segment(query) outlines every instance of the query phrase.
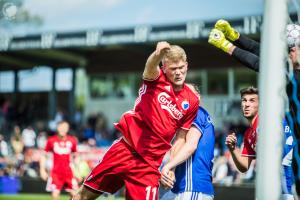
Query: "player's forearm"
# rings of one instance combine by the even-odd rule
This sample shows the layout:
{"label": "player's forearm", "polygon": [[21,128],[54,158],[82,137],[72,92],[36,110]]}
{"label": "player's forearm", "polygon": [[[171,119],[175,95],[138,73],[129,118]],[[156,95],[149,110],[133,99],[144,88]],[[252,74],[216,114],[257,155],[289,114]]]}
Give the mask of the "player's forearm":
{"label": "player's forearm", "polygon": [[185,143],[181,149],[180,147],[180,151],[176,152],[176,153],[170,160],[168,164],[169,168],[172,169],[184,162],[195,152],[196,148],[197,147],[192,146],[188,143]]}
{"label": "player's forearm", "polygon": [[40,166],[40,170],[46,170],[46,162],[48,158],[48,153],[47,152],[43,152],[40,158],[40,163],[39,161]]}
{"label": "player's forearm", "polygon": [[147,60],[145,67],[145,69],[143,73],[143,77],[146,79],[152,79],[156,78],[159,74],[159,65],[163,57],[163,55],[156,55],[156,54],[154,51],[149,57]]}
{"label": "player's forearm", "polygon": [[45,162],[46,164],[46,156],[42,155],[40,159],[39,163],[40,167],[39,165],[40,168],[40,171],[45,171],[46,169],[45,165],[46,167]]}
{"label": "player's forearm", "polygon": [[249,51],[254,54],[258,56],[259,56],[260,50],[260,44],[256,41],[252,39],[242,35],[240,35],[238,39],[236,41],[232,42],[237,46],[248,51]]}
{"label": "player's forearm", "polygon": [[170,151],[170,160],[174,158],[181,148],[184,146],[185,142],[185,138],[179,138],[178,140],[177,138],[172,146],[171,150]]}
{"label": "player's forearm", "polygon": [[237,47],[233,50],[232,55],[233,57],[247,67],[257,72],[259,71],[259,57],[256,55],[248,51],[246,51]]}
{"label": "player's forearm", "polygon": [[176,134],[172,147],[170,151],[170,159],[172,159],[183,146],[184,145],[186,141],[186,137],[187,131],[182,129],[178,129]]}
{"label": "player's forearm", "polygon": [[240,154],[240,151],[237,149],[231,151],[230,152],[232,156],[232,158],[238,170],[243,173],[247,171],[249,167],[248,160],[250,158],[246,157],[242,157]]}

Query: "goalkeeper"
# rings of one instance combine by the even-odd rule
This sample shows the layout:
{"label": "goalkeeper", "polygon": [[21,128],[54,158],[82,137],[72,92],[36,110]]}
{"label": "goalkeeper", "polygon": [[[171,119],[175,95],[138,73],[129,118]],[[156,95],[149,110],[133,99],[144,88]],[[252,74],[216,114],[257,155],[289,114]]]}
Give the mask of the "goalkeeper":
{"label": "goalkeeper", "polygon": [[[257,72],[259,71],[259,43],[251,39],[239,34],[227,21],[223,20],[218,20],[215,25],[215,27],[210,33],[208,42],[214,46],[222,50],[236,59],[247,67]],[[294,151],[293,162],[293,168],[295,177],[296,185],[296,189],[298,196],[300,193],[300,172],[299,168],[300,164],[299,149],[298,144],[300,140],[300,117],[298,119],[297,116],[300,116],[300,110],[296,105],[299,104],[300,96],[300,86],[299,82],[300,70],[300,66],[298,61],[298,57],[300,54],[298,47],[300,40],[300,36],[292,39],[287,40],[289,58],[293,66],[293,71],[292,75],[288,77],[286,89],[287,94],[289,98],[289,113],[287,113],[287,119],[291,118],[293,120],[288,120],[289,124],[297,139],[296,147]],[[287,27],[287,31],[292,29],[296,29],[300,30],[300,26],[293,24],[289,24]],[[290,170],[291,166],[285,166],[285,174],[291,174]],[[282,188],[284,193],[286,188]]]}

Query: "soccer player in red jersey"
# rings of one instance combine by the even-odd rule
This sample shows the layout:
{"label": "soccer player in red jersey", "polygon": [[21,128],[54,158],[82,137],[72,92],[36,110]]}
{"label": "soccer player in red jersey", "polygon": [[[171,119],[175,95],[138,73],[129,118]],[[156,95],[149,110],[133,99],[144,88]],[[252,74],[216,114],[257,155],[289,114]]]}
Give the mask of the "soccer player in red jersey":
{"label": "soccer player in red jersey", "polygon": [[46,190],[52,192],[52,200],[57,200],[63,187],[65,187],[65,190],[71,193],[72,196],[75,195],[75,190],[78,189],[78,185],[71,168],[71,153],[76,152],[77,144],[77,139],[73,136],[68,135],[69,128],[69,124],[65,121],[60,121],[57,126],[57,135],[48,138],[47,143],[45,149],[46,152],[53,152],[53,166],[49,177],[45,166],[47,154],[42,154],[40,161],[40,174],[42,179],[47,181]]}
{"label": "soccer player in red jersey", "polygon": [[239,151],[236,147],[236,138],[235,133],[232,133],[227,136],[225,142],[229,149],[232,156],[233,160],[237,167],[241,172],[246,172],[251,164],[252,160],[256,158],[256,143],[257,139],[258,117],[258,109],[259,105],[258,96],[258,90],[252,86],[241,91],[241,105],[242,111],[244,116],[249,122],[250,127],[245,131],[244,138],[244,147],[241,153]]}
{"label": "soccer player in red jersey", "polygon": [[[253,87],[248,87],[240,91],[242,100],[241,104],[242,110],[244,117],[248,120],[250,127],[245,131],[244,138],[244,146],[241,153],[239,149],[236,148],[237,140],[235,133],[232,133],[227,136],[225,142],[232,156],[234,162],[239,171],[243,172],[247,172],[253,159],[256,159],[256,147],[258,131],[258,114],[259,104],[258,89]],[[292,192],[292,186],[293,182],[292,173],[292,168],[291,164],[292,160],[294,143],[293,140],[292,132],[285,119],[283,121],[284,138],[284,142],[282,159],[282,170],[283,172],[281,181],[282,193],[282,200],[294,200]]]}
{"label": "soccer player in red jersey", "polygon": [[[113,144],[96,167],[91,172],[73,199],[79,200],[86,199],[94,199],[105,192],[114,193],[125,185],[126,189],[126,199],[143,200],[153,200],[158,199],[158,190],[160,174],[158,169],[166,152],[171,148],[170,143],[176,132],[187,132],[190,127],[197,112],[199,103],[198,97],[194,93],[184,82],[186,77],[188,65],[185,52],[181,47],[164,42],[158,42],[155,50],[148,58],[143,74],[143,83],[141,87],[133,109],[123,114],[119,122],[115,123],[115,127],[122,132],[123,137]],[[162,67],[158,66],[162,61]]]}

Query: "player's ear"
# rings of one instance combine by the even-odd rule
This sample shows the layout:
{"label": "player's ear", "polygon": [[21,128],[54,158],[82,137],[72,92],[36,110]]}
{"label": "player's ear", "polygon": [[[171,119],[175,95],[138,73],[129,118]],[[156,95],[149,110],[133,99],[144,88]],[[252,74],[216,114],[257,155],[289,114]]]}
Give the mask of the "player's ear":
{"label": "player's ear", "polygon": [[295,52],[296,51],[296,47],[291,47],[289,50],[289,52]]}
{"label": "player's ear", "polygon": [[292,59],[293,59],[293,55],[294,57],[296,52],[296,47],[291,47],[289,50],[289,58]]}

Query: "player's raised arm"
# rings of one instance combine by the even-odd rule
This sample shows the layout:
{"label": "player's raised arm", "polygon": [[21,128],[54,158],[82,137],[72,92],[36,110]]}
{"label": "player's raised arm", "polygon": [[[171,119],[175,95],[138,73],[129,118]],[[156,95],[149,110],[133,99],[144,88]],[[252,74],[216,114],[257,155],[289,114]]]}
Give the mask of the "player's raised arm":
{"label": "player's raised arm", "polygon": [[250,157],[245,157],[241,156],[241,154],[240,150],[236,148],[237,139],[235,133],[230,133],[226,138],[225,143],[227,146],[229,150],[233,160],[235,164],[239,171],[243,173],[247,171],[248,171],[249,168],[252,161],[252,158]]}
{"label": "player's raised arm", "polygon": [[157,43],[156,50],[148,57],[143,74],[143,79],[148,80],[155,80],[159,75],[159,65],[163,58],[166,52],[170,49],[170,44],[167,42],[163,41]]}

